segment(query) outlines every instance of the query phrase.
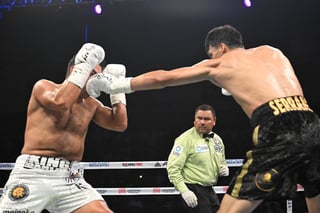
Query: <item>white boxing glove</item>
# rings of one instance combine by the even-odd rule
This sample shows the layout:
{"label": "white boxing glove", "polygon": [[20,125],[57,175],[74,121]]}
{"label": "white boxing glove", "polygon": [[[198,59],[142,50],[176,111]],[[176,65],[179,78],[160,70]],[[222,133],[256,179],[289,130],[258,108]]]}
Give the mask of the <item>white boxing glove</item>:
{"label": "white boxing glove", "polygon": [[75,57],[75,65],[71,73],[67,79],[68,81],[73,83],[81,88],[83,88],[90,74],[90,73],[95,67],[96,66],[102,62],[105,56],[105,53],[102,47],[98,45],[90,43],[85,43],[78,52]]}
{"label": "white boxing glove", "polygon": [[231,96],[232,94],[230,92],[223,88],[221,88],[221,93],[226,96]]}
{"label": "white boxing glove", "polygon": [[229,169],[227,165],[223,165],[225,166],[220,166],[219,171],[219,176],[228,176],[229,174]]}
{"label": "white boxing glove", "polygon": [[[120,79],[126,78],[125,77],[126,73],[126,69],[125,65],[119,64],[108,64],[103,71],[105,73],[110,74]],[[110,94],[110,99],[111,105],[113,105],[121,102],[122,103],[126,105],[126,98],[125,93],[114,93]]]}
{"label": "white boxing glove", "polygon": [[95,97],[99,97],[101,93],[102,92],[106,92],[104,93],[110,94],[111,91],[110,86],[112,82],[117,78],[115,76],[105,73],[99,73],[90,77],[86,85],[86,90],[89,95]]}
{"label": "white boxing glove", "polygon": [[198,200],[196,196],[192,191],[188,190],[182,193],[181,194],[182,197],[188,206],[192,208],[196,207],[198,205],[198,201],[196,200]]}
{"label": "white boxing glove", "polygon": [[128,77],[124,78],[119,78],[112,82],[112,84],[110,86],[110,94],[125,93],[130,93],[134,92],[131,88],[131,81],[132,77]]}
{"label": "white boxing glove", "polygon": [[75,57],[75,64],[84,63],[88,63],[91,69],[90,72],[93,69],[104,60],[105,56],[105,52],[103,48],[100,46],[96,44],[90,43],[85,43],[78,52]]}
{"label": "white boxing glove", "polygon": [[126,68],[124,65],[120,64],[108,64],[104,70],[103,72],[105,72],[113,75],[117,77],[119,79],[117,79],[110,85],[111,93],[109,94],[128,93],[132,93],[133,91],[131,88],[130,82],[132,78],[132,77],[125,78],[126,72]]}
{"label": "white boxing glove", "polygon": [[121,64],[108,64],[103,71],[105,73],[111,74],[112,75],[118,78],[124,78],[126,75],[126,69],[125,65]]}
{"label": "white boxing glove", "polygon": [[84,86],[90,74],[91,70],[90,66],[86,63],[81,63],[74,66],[73,69],[67,79],[70,83],[71,82],[76,85],[82,89]]}

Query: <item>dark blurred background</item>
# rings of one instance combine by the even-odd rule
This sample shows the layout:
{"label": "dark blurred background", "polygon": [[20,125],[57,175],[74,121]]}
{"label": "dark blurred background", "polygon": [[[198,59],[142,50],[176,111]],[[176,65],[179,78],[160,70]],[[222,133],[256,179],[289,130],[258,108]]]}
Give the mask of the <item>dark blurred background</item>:
{"label": "dark blurred background", "polygon": [[[85,42],[97,43],[105,47],[107,63],[124,63],[127,68],[127,76],[134,76],[152,70],[173,68],[192,65],[207,57],[204,48],[204,40],[207,33],[213,27],[224,24],[230,24],[241,30],[246,48],[267,44],[279,47],[291,61],[302,84],[305,96],[313,110],[319,113],[318,71],[320,64],[318,51],[320,47],[320,25],[319,2],[315,0],[304,1],[276,0],[253,0],[250,8],[245,7],[242,0],[120,0],[80,2],[72,1],[23,1],[26,5],[18,6],[11,3],[15,1],[0,0],[0,72],[2,77],[1,90],[1,141],[0,162],[14,162],[23,144],[23,136],[27,103],[33,84],[42,77],[61,83],[64,79],[67,62]],[[86,149],[83,161],[166,161],[175,138],[181,133],[192,126],[194,110],[198,105],[205,103],[210,104],[215,108],[217,115],[217,124],[214,130],[224,139],[227,159],[242,158],[251,145],[251,132],[248,119],[232,98],[221,95],[220,89],[207,82],[150,91],[137,92],[127,95],[129,127],[125,132],[120,133],[104,130],[92,124],[87,137]],[[165,169],[131,169],[127,170],[110,170],[88,171],[86,175],[87,180],[95,187],[135,187],[172,186],[168,181]],[[177,212],[177,200],[181,198],[177,195],[163,196],[104,196],[115,213],[134,212]],[[286,201],[272,200],[266,202],[254,212],[285,212]],[[294,212],[301,213],[307,211],[300,191],[294,201]],[[93,14],[93,3],[102,3],[103,13],[99,15]],[[0,189],[5,184],[9,171],[0,170]],[[99,99],[109,106],[109,96],[103,95]],[[227,185],[230,178],[221,178],[218,185]]]}

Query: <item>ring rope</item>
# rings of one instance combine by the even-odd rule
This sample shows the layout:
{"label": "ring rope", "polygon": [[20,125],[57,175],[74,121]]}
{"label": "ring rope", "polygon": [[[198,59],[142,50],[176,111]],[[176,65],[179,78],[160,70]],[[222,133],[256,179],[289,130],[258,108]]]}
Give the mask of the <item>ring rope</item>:
{"label": "ring rope", "polygon": [[[167,164],[167,161],[130,161],[126,162],[80,162],[81,167],[84,169],[90,170],[105,169],[159,169],[166,168]],[[229,167],[238,167],[242,165],[243,163],[243,159],[227,159],[226,161]],[[14,163],[0,163],[0,170],[10,170],[14,167]]]}
{"label": "ring rope", "polygon": [[[126,162],[80,162],[81,167],[88,170],[107,169],[162,169],[167,167],[167,161],[128,161]],[[128,196],[133,195],[176,195],[180,193],[173,187],[138,187],[140,188],[130,187],[126,188],[120,187],[122,188],[95,188],[101,195],[105,196],[120,195],[124,195]],[[227,165],[230,167],[240,167],[243,163],[243,159],[226,159]],[[213,188],[217,194],[225,194],[229,186],[213,186]],[[11,170],[14,166],[15,163],[5,162],[0,164],[0,170]],[[286,204],[287,206],[287,213],[292,213],[293,205],[291,200],[287,200]],[[304,188],[299,184],[297,184],[297,191],[304,191]],[[4,194],[3,193],[3,188],[0,188],[0,195]]]}

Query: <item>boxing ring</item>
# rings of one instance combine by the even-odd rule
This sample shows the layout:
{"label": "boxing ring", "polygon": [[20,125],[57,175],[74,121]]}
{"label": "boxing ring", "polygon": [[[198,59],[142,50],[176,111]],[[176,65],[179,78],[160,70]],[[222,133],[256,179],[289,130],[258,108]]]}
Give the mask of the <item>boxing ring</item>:
{"label": "boxing ring", "polygon": [[[97,170],[120,169],[165,169],[167,165],[167,161],[126,161],[122,162],[81,162],[80,164],[83,169],[88,170]],[[125,196],[146,195],[150,196],[165,195],[179,195],[179,192],[173,187],[120,187],[116,188],[94,188],[103,196]],[[242,165],[244,159],[226,159],[227,163],[229,167],[238,167]],[[214,186],[213,188],[217,194],[223,194],[227,192],[228,186]],[[4,163],[0,163],[0,170],[12,170],[14,163]],[[293,200],[286,200],[286,213],[293,213]],[[304,190],[301,185],[297,185],[297,191],[302,191]],[[0,196],[3,192],[3,188],[0,188]]]}

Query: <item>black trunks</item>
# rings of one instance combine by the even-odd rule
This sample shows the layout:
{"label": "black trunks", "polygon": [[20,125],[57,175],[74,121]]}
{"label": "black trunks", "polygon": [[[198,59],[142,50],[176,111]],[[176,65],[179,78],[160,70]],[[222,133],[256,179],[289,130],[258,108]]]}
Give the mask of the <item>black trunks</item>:
{"label": "black trunks", "polygon": [[301,184],[304,188],[306,197],[313,197],[320,194],[320,122],[318,116],[309,107],[304,97],[300,96],[291,96],[272,100],[260,106],[254,111],[251,119],[251,123],[254,129],[252,134],[253,146],[252,150],[248,151],[243,166],[238,170],[229,187],[227,193],[234,197],[241,199],[256,200],[264,199],[270,196],[275,196],[291,198],[296,194],[297,184]]}

